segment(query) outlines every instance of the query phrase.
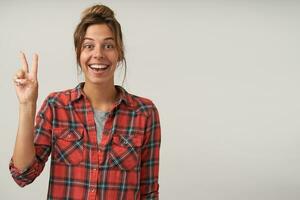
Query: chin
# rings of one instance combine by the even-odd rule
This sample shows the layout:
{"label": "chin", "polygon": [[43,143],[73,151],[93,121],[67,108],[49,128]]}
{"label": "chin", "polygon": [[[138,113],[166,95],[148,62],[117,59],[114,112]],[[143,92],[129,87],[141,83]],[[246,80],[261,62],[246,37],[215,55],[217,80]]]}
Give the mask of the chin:
{"label": "chin", "polygon": [[96,78],[88,78],[90,79],[85,79],[85,82],[89,84],[90,84],[105,85],[110,83],[114,83],[113,82],[111,79],[105,78],[100,79]]}

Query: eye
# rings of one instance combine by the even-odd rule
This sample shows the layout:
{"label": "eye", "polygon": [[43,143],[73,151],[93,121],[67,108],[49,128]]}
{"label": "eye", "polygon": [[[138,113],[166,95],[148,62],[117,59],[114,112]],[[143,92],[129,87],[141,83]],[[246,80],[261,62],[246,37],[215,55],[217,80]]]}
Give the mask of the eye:
{"label": "eye", "polygon": [[114,47],[114,45],[112,44],[104,44],[104,48],[107,49],[113,49]]}
{"label": "eye", "polygon": [[91,44],[84,44],[83,47],[85,49],[93,49],[94,46]]}

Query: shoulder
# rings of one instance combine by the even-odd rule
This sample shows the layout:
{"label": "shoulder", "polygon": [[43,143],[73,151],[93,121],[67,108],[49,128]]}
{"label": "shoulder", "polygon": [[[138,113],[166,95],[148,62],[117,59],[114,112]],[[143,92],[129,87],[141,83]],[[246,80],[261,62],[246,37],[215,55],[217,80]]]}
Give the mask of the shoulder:
{"label": "shoulder", "polygon": [[146,97],[140,96],[126,92],[128,94],[126,94],[128,101],[131,106],[131,108],[135,110],[135,112],[140,112],[145,114],[146,115],[150,115],[154,112],[158,112],[155,104],[152,100]]}
{"label": "shoulder", "polygon": [[46,98],[47,103],[56,106],[65,106],[69,104],[70,104],[71,101],[75,99],[73,98],[78,95],[76,89],[72,88],[74,89],[68,89],[60,91],[55,91],[50,93]]}

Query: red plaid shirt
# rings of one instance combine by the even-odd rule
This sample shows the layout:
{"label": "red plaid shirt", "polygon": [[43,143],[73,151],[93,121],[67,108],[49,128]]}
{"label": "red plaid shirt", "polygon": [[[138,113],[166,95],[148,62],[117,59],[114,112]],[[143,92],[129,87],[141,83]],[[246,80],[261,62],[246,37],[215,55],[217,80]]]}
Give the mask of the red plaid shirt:
{"label": "red plaid shirt", "polygon": [[51,168],[48,192],[48,199],[84,199],[113,200],[158,199],[159,150],[160,146],[160,125],[158,112],[155,106],[150,100],[130,94],[120,86],[115,87],[121,94],[120,100],[114,105],[114,109],[110,112],[104,126],[102,140],[97,144],[96,128],[92,106],[82,90],[84,83],[80,83],[75,89],[51,93],[43,103],[36,117],[35,132],[35,139],[36,159],[29,168],[23,171],[19,171],[11,160],[10,169],[13,179],[22,187],[32,182],[41,173],[48,158],[51,153]]}

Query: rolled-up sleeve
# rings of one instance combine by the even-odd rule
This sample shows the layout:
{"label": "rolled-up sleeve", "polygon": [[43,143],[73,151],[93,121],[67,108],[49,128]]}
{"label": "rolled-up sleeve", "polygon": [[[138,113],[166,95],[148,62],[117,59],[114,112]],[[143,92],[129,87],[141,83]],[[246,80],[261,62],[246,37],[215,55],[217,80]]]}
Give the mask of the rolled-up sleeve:
{"label": "rolled-up sleeve", "polygon": [[159,187],[158,179],[159,171],[159,159],[161,139],[161,132],[159,114],[157,108],[153,104],[153,108],[150,113],[147,120],[147,124],[145,138],[144,145],[142,149],[141,162],[141,199],[146,200],[155,200],[159,199],[159,191],[158,193]]}
{"label": "rolled-up sleeve", "polygon": [[51,146],[52,122],[51,124],[52,118],[52,112],[47,98],[43,103],[39,111],[36,116],[35,123],[34,141],[36,156],[31,165],[24,170],[20,170],[14,166],[13,158],[10,160],[9,167],[10,172],[12,176],[15,181],[19,186],[23,187],[31,183],[40,175],[51,152]]}

